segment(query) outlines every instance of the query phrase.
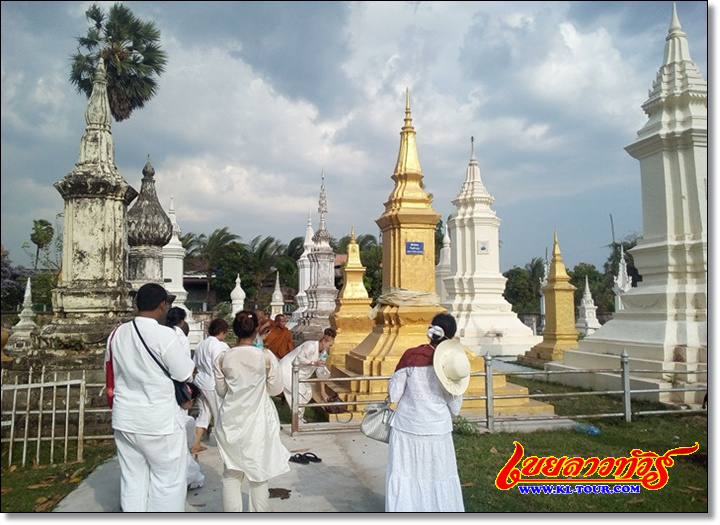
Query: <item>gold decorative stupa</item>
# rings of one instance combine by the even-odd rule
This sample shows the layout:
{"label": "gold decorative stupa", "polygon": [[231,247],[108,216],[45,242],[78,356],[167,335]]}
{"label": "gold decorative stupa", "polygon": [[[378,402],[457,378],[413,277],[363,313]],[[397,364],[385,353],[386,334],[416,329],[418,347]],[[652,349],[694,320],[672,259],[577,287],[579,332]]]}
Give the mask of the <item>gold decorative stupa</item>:
{"label": "gold decorative stupa", "polygon": [[575,327],[574,302],[574,292],[577,288],[571,284],[563,262],[558,241],[557,233],[555,231],[552,261],[549,268],[547,283],[543,288],[545,299],[546,319],[542,342],[534,346],[518,360],[522,363],[541,366],[550,361],[561,361],[565,350],[578,349],[578,333]]}
{"label": "gold decorative stupa", "polygon": [[366,269],[361,263],[359,246],[356,241],[353,227],[351,231],[350,241],[347,248],[347,261],[343,269],[343,287],[336,302],[338,307],[330,317],[330,325],[337,333],[334,344],[328,354],[328,365],[338,365],[344,367],[346,356],[350,350],[358,346],[372,329],[375,322],[369,317],[371,310],[371,300],[368,295],[363,279]]}

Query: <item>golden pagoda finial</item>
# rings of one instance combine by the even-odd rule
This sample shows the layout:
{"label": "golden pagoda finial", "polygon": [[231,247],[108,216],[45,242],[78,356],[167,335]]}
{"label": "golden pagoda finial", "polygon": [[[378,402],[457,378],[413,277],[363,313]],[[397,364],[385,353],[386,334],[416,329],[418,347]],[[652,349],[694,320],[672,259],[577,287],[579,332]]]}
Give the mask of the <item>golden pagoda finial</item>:
{"label": "golden pagoda finial", "polygon": [[403,207],[399,201],[415,201],[412,207],[429,207],[430,200],[420,185],[423,177],[418,155],[415,137],[416,133],[412,124],[409,93],[409,87],[406,91],[406,103],[404,125],[400,131],[401,139],[399,152],[393,178],[396,182],[396,186],[385,208]]}
{"label": "golden pagoda finial", "polygon": [[556,280],[560,279],[569,281],[565,266],[563,262],[558,240],[557,230],[556,229],[554,234],[553,255],[550,270],[550,275],[548,280]]}
{"label": "golden pagoda finial", "polygon": [[355,226],[351,227],[351,235],[350,242],[355,242],[355,238],[354,227]]}

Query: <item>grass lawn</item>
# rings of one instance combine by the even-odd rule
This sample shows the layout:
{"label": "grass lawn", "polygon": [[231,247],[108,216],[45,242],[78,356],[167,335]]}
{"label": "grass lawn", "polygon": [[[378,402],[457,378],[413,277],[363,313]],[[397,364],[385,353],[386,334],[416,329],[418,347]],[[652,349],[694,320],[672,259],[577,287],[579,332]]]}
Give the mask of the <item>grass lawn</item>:
{"label": "grass lawn", "polygon": [[[540,512],[562,513],[639,512],[708,512],[708,422],[706,414],[633,417],[633,423],[626,423],[618,418],[583,421],[599,427],[602,435],[593,437],[570,430],[541,431],[530,433],[503,433],[476,435],[461,431],[468,425],[458,425],[458,431],[454,435],[459,472],[467,512],[535,513]],[[690,456],[675,456],[675,465],[669,468],[669,482],[661,490],[647,490],[641,487],[640,494],[521,494],[517,487],[504,491],[495,487],[495,478],[515,450],[514,441],[521,443],[525,450],[525,456],[583,457],[629,457],[631,450],[637,448],[662,455],[671,448],[700,445],[699,451]],[[553,404],[558,415],[585,414],[622,411],[620,397],[606,396],[579,396],[545,400]],[[576,387],[513,378],[511,382],[528,387],[531,393],[567,392],[578,391]],[[633,410],[650,410],[663,406],[656,403],[633,402]]]}

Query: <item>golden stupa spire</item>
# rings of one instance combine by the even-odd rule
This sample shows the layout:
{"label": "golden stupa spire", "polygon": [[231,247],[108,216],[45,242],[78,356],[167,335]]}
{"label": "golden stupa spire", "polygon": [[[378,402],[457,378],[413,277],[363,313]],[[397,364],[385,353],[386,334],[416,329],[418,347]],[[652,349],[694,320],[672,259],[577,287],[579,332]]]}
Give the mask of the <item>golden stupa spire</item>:
{"label": "golden stupa spire", "polygon": [[549,271],[548,281],[556,281],[560,280],[569,281],[569,277],[566,271],[566,268],[563,262],[558,240],[557,230],[554,233],[553,256]]}
{"label": "golden stupa spire", "polygon": [[394,175],[406,173],[415,173],[422,174],[417,149],[415,138],[416,133],[412,124],[412,120],[410,102],[409,88],[406,88],[406,103],[404,125],[401,131],[401,140],[400,149]]}

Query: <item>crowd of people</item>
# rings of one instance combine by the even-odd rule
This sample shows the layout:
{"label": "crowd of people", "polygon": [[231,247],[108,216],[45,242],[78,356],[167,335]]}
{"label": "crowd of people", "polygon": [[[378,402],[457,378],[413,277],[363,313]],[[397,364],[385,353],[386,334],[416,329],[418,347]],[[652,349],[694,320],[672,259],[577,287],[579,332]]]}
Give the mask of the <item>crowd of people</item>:
{"label": "crowd of people", "polygon": [[[219,317],[208,324],[208,335],[191,354],[185,309],[170,306],[174,298],[160,284],[148,283],[139,288],[135,297],[137,316],[116,328],[108,339],[105,356],[108,397],[121,475],[120,498],[123,512],[183,512],[188,488],[203,487],[204,478],[196,459],[205,449],[202,437],[213,431],[224,466],[222,477],[222,504],[225,512],[243,512],[242,484],[246,479],[249,486],[249,512],[269,512],[268,480],[289,471],[290,453],[281,442],[279,417],[273,397],[283,398],[292,407],[292,363],[298,365],[301,380],[328,370],[324,365],[337,333],[327,327],[318,341],[307,341],[295,348],[283,314],[269,320],[262,310],[241,310],[230,323]],[[455,322],[451,315],[439,314],[428,329],[429,344],[406,350],[388,384],[390,400],[398,405],[391,423],[386,486],[386,511],[463,511],[463,504],[452,439],[452,415],[458,414],[469,377],[469,363],[461,345],[449,345],[456,331]],[[177,386],[189,381],[200,391],[198,396],[178,397]],[[308,403],[312,397],[311,384],[300,382],[299,403]],[[224,342],[231,328],[237,341],[231,346]],[[325,383],[319,383],[321,399],[328,400]],[[193,400],[197,405],[197,418],[188,414]],[[299,409],[301,422],[305,422],[303,408]]]}

